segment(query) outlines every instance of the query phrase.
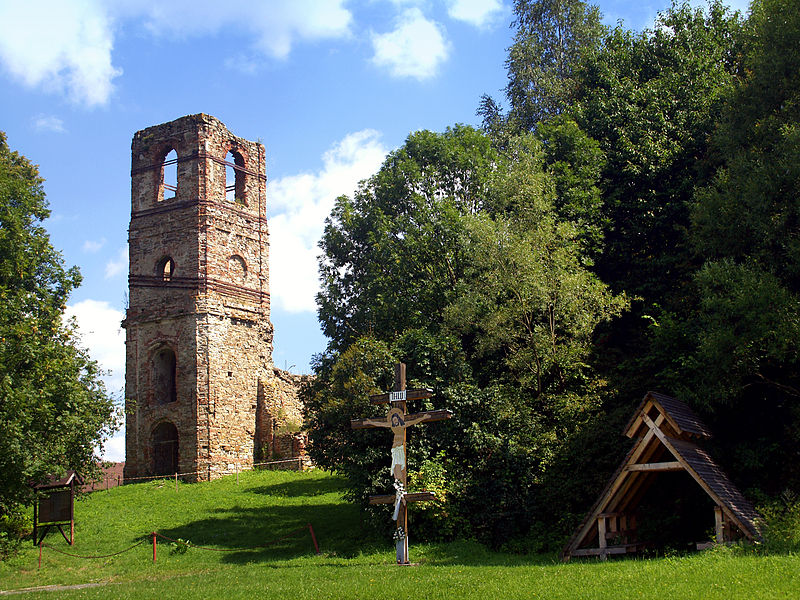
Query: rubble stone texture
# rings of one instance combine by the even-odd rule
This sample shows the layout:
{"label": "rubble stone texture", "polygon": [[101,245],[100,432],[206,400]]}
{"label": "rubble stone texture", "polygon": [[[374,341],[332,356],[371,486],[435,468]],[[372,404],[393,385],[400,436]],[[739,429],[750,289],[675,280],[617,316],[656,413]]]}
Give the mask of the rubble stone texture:
{"label": "rubble stone texture", "polygon": [[[207,479],[238,464],[241,469],[275,453],[275,433],[300,420],[300,404],[297,397],[299,379],[272,367],[273,329],[270,320],[269,261],[264,145],[234,136],[218,119],[201,113],[136,132],[132,144],[132,209],[129,233],[129,304],[123,326],[126,330],[126,478],[157,474],[196,473],[196,479]],[[177,155],[177,191],[164,181],[165,159]]]}

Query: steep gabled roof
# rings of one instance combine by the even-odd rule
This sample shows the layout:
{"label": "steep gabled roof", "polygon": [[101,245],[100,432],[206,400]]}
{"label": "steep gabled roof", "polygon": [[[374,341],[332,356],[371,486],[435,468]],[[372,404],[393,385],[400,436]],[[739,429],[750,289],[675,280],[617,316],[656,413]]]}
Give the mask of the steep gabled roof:
{"label": "steep gabled roof", "polygon": [[686,438],[694,437],[702,439],[710,439],[713,435],[708,428],[691,409],[688,405],[677,399],[650,390],[645,396],[634,414],[626,426],[624,431],[627,436],[633,438],[641,429],[641,414],[648,414],[650,407],[655,407],[665,418],[675,430],[677,437]]}
{"label": "steep gabled roof", "polygon": [[[591,510],[570,539],[561,554],[564,559],[581,555],[600,555],[633,552],[639,549],[640,543],[626,543],[620,546],[606,547],[606,520],[610,518],[617,527],[619,517],[629,524],[628,518],[634,514],[644,492],[658,474],[667,471],[686,471],[709,496],[718,508],[719,518],[736,527],[749,539],[760,539],[757,512],[708,454],[697,445],[694,441],[711,438],[711,431],[687,405],[679,400],[656,392],[648,392],[624,430],[625,434],[637,440],[615,472]],[[597,548],[585,548],[593,539],[597,540]],[[723,527],[719,522],[718,533]]]}

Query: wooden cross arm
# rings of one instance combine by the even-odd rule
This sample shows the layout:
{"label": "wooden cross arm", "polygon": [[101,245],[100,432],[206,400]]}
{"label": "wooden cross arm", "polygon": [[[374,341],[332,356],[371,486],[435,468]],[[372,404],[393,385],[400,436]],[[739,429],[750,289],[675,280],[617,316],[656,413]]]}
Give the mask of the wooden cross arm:
{"label": "wooden cross arm", "polygon": [[[434,500],[435,498],[435,492],[424,491],[422,492],[410,493],[406,493],[403,498],[406,503]],[[388,494],[386,495],[373,495],[369,497],[369,504],[373,505],[378,504],[394,504],[397,497],[395,494]]]}
{"label": "wooden cross arm", "polygon": [[351,419],[351,429],[359,429],[381,427],[388,427],[388,425],[376,425],[375,422],[380,422],[385,423],[385,419],[362,418],[360,419]]}
{"label": "wooden cross arm", "polygon": [[[405,400],[409,401],[429,398],[433,396],[433,390],[423,388],[421,389],[413,389],[405,390]],[[391,398],[391,392],[370,396],[371,403],[376,404],[382,404],[389,403]]]}
{"label": "wooden cross arm", "polygon": [[453,413],[447,409],[438,409],[440,410],[425,411],[423,412],[410,414],[406,415],[406,421],[415,421],[419,420],[426,422],[445,420],[453,417]]}

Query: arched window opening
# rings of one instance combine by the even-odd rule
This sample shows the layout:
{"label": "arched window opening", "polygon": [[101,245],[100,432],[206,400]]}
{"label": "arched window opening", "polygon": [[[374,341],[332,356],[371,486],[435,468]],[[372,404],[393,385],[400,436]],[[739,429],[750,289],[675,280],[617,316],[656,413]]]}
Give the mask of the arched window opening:
{"label": "arched window opening", "polygon": [[162,422],[152,431],[153,469],[153,474],[158,475],[168,475],[178,472],[179,456],[179,442],[178,433],[175,425],[169,422]]}
{"label": "arched window opening", "polygon": [[239,152],[229,151],[226,156],[225,165],[225,171],[226,175],[225,182],[225,199],[229,202],[234,202],[238,204],[245,205],[245,183],[244,160]]}
{"label": "arched window opening", "polygon": [[176,356],[173,350],[169,348],[162,348],[155,353],[153,360],[154,399],[156,405],[164,405],[177,401],[176,370]]}
{"label": "arched window opening", "polygon": [[173,149],[165,155],[162,167],[161,195],[159,194],[160,199],[171,199],[177,196],[178,185],[177,166],[178,161],[177,152]]}
{"label": "arched window opening", "polygon": [[156,264],[156,277],[162,278],[162,281],[170,281],[174,275],[175,265],[174,261],[170,256],[165,256]]}

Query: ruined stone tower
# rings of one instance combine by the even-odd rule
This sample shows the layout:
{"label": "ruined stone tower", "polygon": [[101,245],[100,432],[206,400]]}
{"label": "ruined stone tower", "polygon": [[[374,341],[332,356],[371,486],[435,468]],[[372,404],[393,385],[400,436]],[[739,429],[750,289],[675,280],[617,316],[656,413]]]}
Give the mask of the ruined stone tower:
{"label": "ruined stone tower", "polygon": [[[268,432],[260,431],[268,421],[264,388],[273,377],[266,208],[265,152],[263,145],[236,137],[216,118],[199,113],[136,132],[132,144],[132,209],[129,233],[129,305],[123,326],[126,330],[126,478],[153,474],[194,473],[202,480],[230,466],[250,464]],[[164,175],[177,172],[174,180]]]}

